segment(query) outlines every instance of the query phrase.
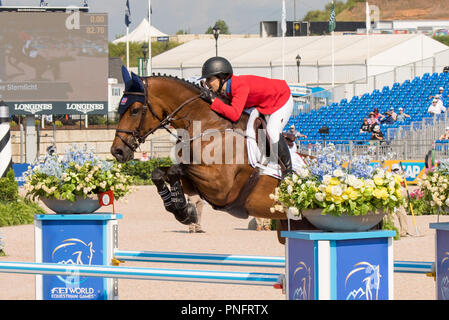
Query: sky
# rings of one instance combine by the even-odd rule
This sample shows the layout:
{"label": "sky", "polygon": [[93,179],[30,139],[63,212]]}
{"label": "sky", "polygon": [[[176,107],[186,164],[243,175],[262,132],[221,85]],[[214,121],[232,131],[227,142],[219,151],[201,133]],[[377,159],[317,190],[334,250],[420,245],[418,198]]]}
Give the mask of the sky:
{"label": "sky", "polygon": [[[182,29],[189,33],[202,34],[219,19],[224,20],[228,26],[230,33],[243,34],[259,34],[260,21],[281,21],[282,0],[151,0],[152,12],[152,25],[164,33],[171,35]],[[103,13],[108,13],[109,21],[109,29],[108,36],[110,41],[114,40],[118,35],[124,35],[126,31],[124,16],[126,0],[88,0],[90,12]],[[298,21],[310,10],[322,9],[331,0],[285,0],[287,20],[294,20],[294,2],[296,2],[296,16]],[[149,0],[129,0],[130,4],[131,17],[130,32],[139,25],[143,18],[147,16]],[[41,0],[1,0],[2,4],[8,6],[21,5],[38,6]],[[46,0],[49,6],[82,5],[83,0]]]}

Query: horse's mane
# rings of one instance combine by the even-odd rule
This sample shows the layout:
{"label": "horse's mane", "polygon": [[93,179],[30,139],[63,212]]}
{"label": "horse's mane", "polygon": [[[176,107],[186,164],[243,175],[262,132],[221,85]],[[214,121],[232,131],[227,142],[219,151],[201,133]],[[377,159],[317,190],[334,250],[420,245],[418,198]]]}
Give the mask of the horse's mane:
{"label": "horse's mane", "polygon": [[[147,77],[143,77],[143,78],[164,79],[173,80],[198,93],[203,89],[199,84],[192,82],[186,79],[175,76],[164,74],[163,75],[159,73],[157,74],[153,73],[152,76]],[[223,95],[220,95],[219,98],[228,105],[230,102],[229,98]],[[229,122],[230,122],[230,120],[218,114],[220,117]],[[246,113],[243,113],[244,117],[246,117]]]}
{"label": "horse's mane", "polygon": [[200,92],[202,88],[201,87],[201,86],[193,82],[190,82],[190,81],[183,78],[178,78],[180,77],[165,74],[161,75],[160,73],[157,74],[153,73],[152,76],[144,78],[163,78],[176,81],[198,92]]}

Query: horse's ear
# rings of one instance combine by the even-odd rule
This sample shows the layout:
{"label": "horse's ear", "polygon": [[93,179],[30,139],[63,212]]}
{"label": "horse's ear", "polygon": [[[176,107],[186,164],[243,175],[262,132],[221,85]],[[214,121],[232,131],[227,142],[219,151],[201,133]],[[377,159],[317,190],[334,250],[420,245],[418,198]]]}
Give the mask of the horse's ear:
{"label": "horse's ear", "polygon": [[128,71],[125,66],[122,65],[122,69],[121,67],[122,73],[122,77],[125,84],[129,82],[130,80],[131,82],[131,78]]}
{"label": "horse's ear", "polygon": [[134,73],[132,71],[131,73],[133,84],[137,91],[142,92],[144,92],[144,86],[142,81],[140,77]]}

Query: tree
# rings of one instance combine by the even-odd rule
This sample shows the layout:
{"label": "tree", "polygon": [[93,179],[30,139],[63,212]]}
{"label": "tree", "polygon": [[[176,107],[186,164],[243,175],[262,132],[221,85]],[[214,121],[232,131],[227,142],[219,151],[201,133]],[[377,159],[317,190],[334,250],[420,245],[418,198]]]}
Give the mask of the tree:
{"label": "tree", "polygon": [[[230,34],[229,29],[225,21],[220,19],[216,21],[214,27],[215,25],[220,28],[220,34]],[[213,34],[213,26],[210,26],[205,33],[206,34]]]}

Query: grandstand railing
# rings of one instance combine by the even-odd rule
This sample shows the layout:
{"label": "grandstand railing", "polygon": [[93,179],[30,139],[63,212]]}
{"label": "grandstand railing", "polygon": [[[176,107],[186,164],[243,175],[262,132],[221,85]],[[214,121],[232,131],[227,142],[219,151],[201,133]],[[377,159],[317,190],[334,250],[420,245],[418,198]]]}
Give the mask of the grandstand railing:
{"label": "grandstand railing", "polygon": [[[449,157],[449,141],[431,140],[426,140],[421,139],[415,140],[392,141],[386,140],[382,142],[377,141],[355,140],[326,140],[325,144],[333,143],[338,151],[351,157],[363,155],[369,155],[374,160],[380,161],[397,159],[400,160],[424,160],[426,155],[431,149],[435,149],[435,158],[438,160]],[[323,146],[323,140],[303,140],[298,145],[298,152],[304,155],[319,156],[319,145]]]}

